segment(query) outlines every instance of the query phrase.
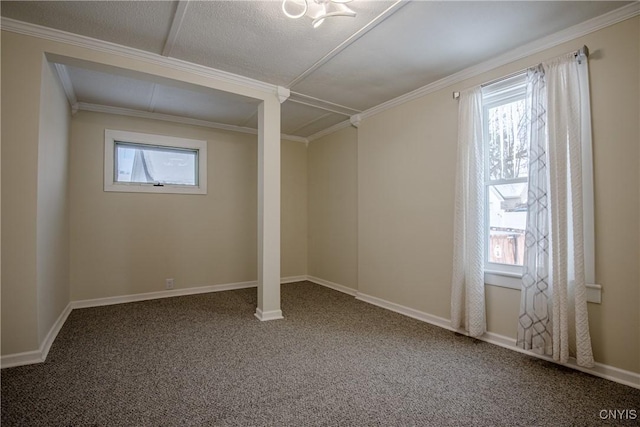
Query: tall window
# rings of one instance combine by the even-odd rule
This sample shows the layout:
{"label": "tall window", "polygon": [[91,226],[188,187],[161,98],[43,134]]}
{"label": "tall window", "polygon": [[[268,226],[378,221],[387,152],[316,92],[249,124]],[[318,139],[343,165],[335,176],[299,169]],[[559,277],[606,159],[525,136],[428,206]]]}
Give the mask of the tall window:
{"label": "tall window", "polygon": [[[485,158],[485,244],[485,270],[489,276],[521,277],[524,257],[524,240],[526,225],[527,206],[528,152],[525,119],[526,76],[522,74],[502,81],[483,88],[483,108],[484,134],[483,138]],[[488,277],[488,283],[495,282]],[[514,282],[513,286],[520,286]]]}

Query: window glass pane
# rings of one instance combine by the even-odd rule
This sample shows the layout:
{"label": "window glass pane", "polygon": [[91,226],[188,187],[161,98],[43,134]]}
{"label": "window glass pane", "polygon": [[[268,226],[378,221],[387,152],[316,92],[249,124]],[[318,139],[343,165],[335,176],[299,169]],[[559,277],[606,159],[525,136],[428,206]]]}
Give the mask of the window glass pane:
{"label": "window glass pane", "polygon": [[527,183],[512,183],[500,185],[492,185],[488,186],[489,220],[489,235],[488,260],[493,263],[523,265],[524,249],[524,236],[526,225],[527,203]]}
{"label": "window glass pane", "polygon": [[516,101],[507,103],[488,109],[488,170],[490,180],[509,179],[526,177],[528,173],[528,153],[526,139],[526,129],[524,125],[524,98]]}
{"label": "window glass pane", "polygon": [[115,182],[144,183],[154,183],[197,186],[197,162],[198,150],[192,150],[164,148],[128,143],[116,143]]}

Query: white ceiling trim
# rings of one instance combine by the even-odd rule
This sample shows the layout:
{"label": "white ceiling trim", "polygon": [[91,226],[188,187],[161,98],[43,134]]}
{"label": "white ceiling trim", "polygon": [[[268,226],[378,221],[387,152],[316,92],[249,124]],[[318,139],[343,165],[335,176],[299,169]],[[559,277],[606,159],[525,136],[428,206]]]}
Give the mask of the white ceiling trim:
{"label": "white ceiling trim", "polygon": [[244,120],[240,123],[242,123],[242,126],[244,126],[250,122],[256,115],[257,117],[258,111],[256,111],[254,112]]}
{"label": "white ceiling trim", "polygon": [[344,121],[330,127],[324,130],[318,132],[306,138],[310,142],[318,139],[322,137],[336,132],[342,129],[352,126],[350,119]]}
{"label": "white ceiling trim", "polygon": [[[231,125],[179,116],[119,107],[115,107],[81,102],[77,104],[79,110],[141,118],[165,121],[177,123],[204,127],[229,131],[258,135],[258,130],[251,128]],[[308,139],[301,137],[291,135],[281,134],[281,139],[289,140],[299,142],[308,143]]]}
{"label": "white ceiling trim", "polygon": [[299,93],[292,92],[288,100],[297,103],[309,106],[339,114],[347,116],[360,113],[362,111],[337,104]]}
{"label": "white ceiling trim", "polygon": [[316,118],[312,119],[295,129],[292,133],[296,133],[302,129],[327,117],[331,116],[332,113],[328,112]]}
{"label": "white ceiling trim", "polygon": [[189,4],[189,0],[179,0],[170,29],[169,34],[166,41],[162,52],[162,56],[169,57],[176,41]]}
{"label": "white ceiling trim", "polygon": [[67,69],[65,65],[56,63],[55,62],[54,66],[61,82],[62,86],[68,101],[73,109],[75,105],[76,110],[77,112],[77,105],[78,103],[76,94]]}
{"label": "white ceiling trim", "polygon": [[398,0],[376,17],[328,53],[288,84],[289,89],[290,88],[299,83],[315,71],[349,46],[374,28],[407,4],[409,2],[402,0]]}
{"label": "white ceiling trim", "polygon": [[150,112],[154,112],[155,108],[155,103],[156,103],[158,88],[158,84],[154,83],[148,105],[148,109]]}
{"label": "white ceiling trim", "polygon": [[2,17],[0,23],[2,30],[68,44],[142,61],[180,71],[202,76],[237,85],[269,94],[278,94],[278,86],[270,84],[246,77],[170,57],[166,57],[153,53],[113,43],[67,32],[20,21],[9,18]]}
{"label": "white ceiling trim", "polygon": [[[507,64],[545,50],[631,18],[640,15],[640,2],[635,2],[548,36],[522,46],[490,60],[468,68],[374,107],[361,113],[362,119],[369,117],[434,92]],[[314,138],[313,134],[309,139]]]}

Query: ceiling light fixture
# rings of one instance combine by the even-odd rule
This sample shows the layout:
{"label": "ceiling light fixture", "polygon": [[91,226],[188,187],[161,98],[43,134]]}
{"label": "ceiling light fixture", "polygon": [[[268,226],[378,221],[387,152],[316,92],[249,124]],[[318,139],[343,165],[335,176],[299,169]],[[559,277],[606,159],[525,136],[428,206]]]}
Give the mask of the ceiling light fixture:
{"label": "ceiling light fixture", "polygon": [[313,28],[317,28],[329,17],[342,16],[355,17],[356,13],[345,5],[353,0],[283,0],[282,5],[282,10],[286,16],[293,19],[297,19],[307,15],[313,20],[312,23]]}

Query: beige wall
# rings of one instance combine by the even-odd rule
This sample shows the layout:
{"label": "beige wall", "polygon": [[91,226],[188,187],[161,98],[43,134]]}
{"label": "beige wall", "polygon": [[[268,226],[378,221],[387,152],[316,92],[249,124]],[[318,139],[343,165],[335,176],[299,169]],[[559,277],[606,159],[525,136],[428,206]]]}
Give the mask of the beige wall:
{"label": "beige wall", "polygon": [[[639,193],[639,130],[637,124],[639,109],[639,36],[640,18],[636,17],[492,71],[363,120],[358,131],[359,288],[361,292],[445,318],[450,318],[450,286],[452,263],[453,202],[457,124],[457,103],[451,99],[451,93],[516,71],[587,44],[592,54],[590,61],[594,149],[596,240],[596,281],[603,286],[602,305],[589,304],[590,323],[595,357],[598,362],[640,373],[639,315]],[[488,286],[487,295],[488,325],[491,332],[515,337],[519,298],[518,291]]]}
{"label": "beige wall", "polygon": [[38,310],[38,337],[40,344],[70,301],[69,278],[69,231],[68,198],[68,171],[70,108],[65,93],[51,64],[43,61],[42,70],[42,79],[38,155],[37,223],[37,288]]}
{"label": "beige wall", "polygon": [[297,276],[303,276],[307,274],[308,255],[307,250],[307,148],[304,143],[293,141],[283,140],[281,147],[281,272],[282,278]]}
{"label": "beige wall", "polygon": [[363,121],[358,130],[358,227],[359,233],[358,258],[359,292],[449,319],[449,285],[451,272],[452,240],[453,186],[455,157],[456,107],[449,94],[441,92],[395,108]]}
{"label": "beige wall", "polygon": [[309,165],[309,247],[309,275],[355,289],[358,285],[357,260],[357,129],[350,127],[309,143],[308,149]]}
{"label": "beige wall", "polygon": [[[160,63],[54,41],[3,31],[2,36],[2,215],[2,342],[2,355],[38,350],[39,345],[38,322],[37,244],[38,204],[38,159],[42,65],[45,57],[68,60],[72,58],[101,65],[114,66],[239,94],[262,100],[271,118],[279,104],[275,93],[193,73],[183,68],[166,66]],[[187,219],[179,225],[172,225],[166,212],[144,218],[132,218],[132,222],[102,242],[98,238],[105,235],[101,225],[110,219],[98,211],[95,219],[84,218],[84,223],[74,224],[71,216],[70,251],[85,243],[84,239],[75,240],[74,228],[84,227],[94,238],[95,247],[87,246],[88,251],[105,252],[105,244],[116,253],[131,249],[114,244],[138,238],[130,247],[146,251],[134,253],[130,258],[108,254],[109,259],[117,258],[123,271],[110,272],[106,275],[112,279],[125,278],[125,282],[109,282],[105,288],[96,290],[95,281],[103,281],[100,275],[106,266],[90,252],[86,258],[95,264],[94,274],[84,270],[85,265],[74,268],[71,252],[70,280],[72,284],[72,298],[130,294],[139,291],[163,289],[165,274],[176,272],[177,286],[246,280],[255,280],[255,259],[256,201],[250,213],[242,208],[249,203],[243,194],[235,194],[226,186],[216,194],[217,209],[212,218],[183,213],[184,203],[168,204],[148,195],[124,204],[133,211],[157,212],[157,208],[165,208],[176,217],[182,215]],[[228,160],[247,161],[234,170],[224,165],[209,175],[210,179],[230,179],[232,183],[244,182],[247,169],[256,176],[256,149],[250,157],[243,139],[236,148],[231,148],[233,138],[227,135],[217,150]],[[215,232],[225,242],[235,240],[229,247],[206,241],[193,230],[208,225],[219,215],[227,219],[231,212],[238,217],[234,223],[224,223]],[[199,253],[190,247],[186,249],[187,256],[171,245],[177,241],[185,242],[184,234],[194,239],[188,244],[199,248],[215,246],[209,254]],[[193,254],[208,263],[216,256],[214,265],[224,265],[205,280],[202,267],[194,264]],[[167,244],[158,250],[140,242],[146,237],[141,231],[164,229],[170,235],[152,237],[150,244]],[[253,230],[252,263],[241,266],[238,260],[250,252],[246,252],[248,231]],[[263,131],[267,139],[272,139],[280,120],[266,120]],[[161,271],[152,277],[139,277],[140,271],[158,267]],[[85,209],[70,201],[70,216],[81,214]],[[207,209],[206,203],[203,199],[190,207]],[[72,199],[75,185],[79,186],[92,184],[74,182],[69,189]],[[39,311],[57,311],[57,302]],[[129,216],[131,211],[115,212],[120,218]],[[71,180],[77,172],[72,164],[69,171]],[[81,152],[93,162],[95,153]],[[240,230],[239,223],[244,221],[248,226]],[[86,202],[91,203],[95,200],[91,195]],[[183,225],[193,218],[190,227]],[[86,210],[92,211],[92,206],[87,203]],[[84,170],[89,177],[94,171]],[[299,267],[286,267],[297,272]],[[123,198],[114,193],[113,199]],[[256,178],[251,185],[256,188]],[[254,219],[249,224],[248,216]]]}
{"label": "beige wall", "polygon": [[38,141],[40,93],[43,55],[22,55],[22,49],[26,46],[11,42],[13,35],[2,33],[2,98],[2,207],[2,332],[2,354],[16,353],[38,349],[38,338],[36,283],[36,240]]}
{"label": "beige wall", "polygon": [[[72,120],[70,185],[71,203],[71,271],[72,301],[165,290],[165,278],[175,278],[175,289],[257,280],[257,136],[179,124],[99,113],[79,112]],[[208,195],[121,193],[103,191],[104,128],[208,140]],[[289,276],[306,274],[306,242],[303,231],[306,226],[306,149],[303,143],[284,141],[282,145],[282,196],[283,212],[282,225],[283,273]]]}
{"label": "beige wall", "polygon": [[[166,122],[90,112],[80,112],[72,118],[70,174],[71,238],[71,281],[72,301],[165,290],[165,278],[175,278],[175,289],[256,280],[257,244],[257,156],[255,136],[214,130]],[[124,130],[204,140],[208,141],[208,195],[103,192],[104,129]]]}

